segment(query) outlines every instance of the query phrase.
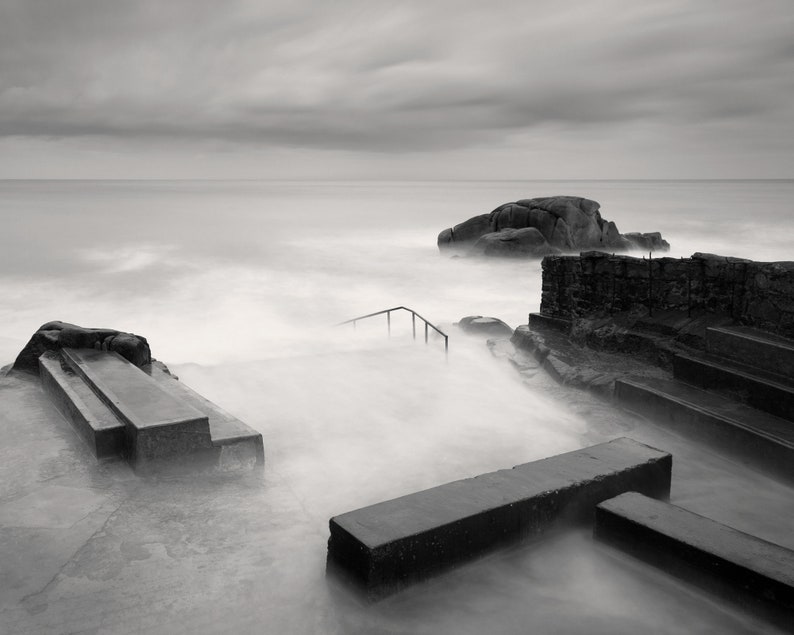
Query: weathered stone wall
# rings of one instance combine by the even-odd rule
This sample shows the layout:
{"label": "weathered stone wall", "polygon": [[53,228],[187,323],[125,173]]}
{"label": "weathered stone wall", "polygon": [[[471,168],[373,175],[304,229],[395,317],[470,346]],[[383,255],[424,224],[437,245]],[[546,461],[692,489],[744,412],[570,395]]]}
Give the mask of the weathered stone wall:
{"label": "weathered stone wall", "polygon": [[543,282],[541,315],[569,319],[627,311],[645,312],[661,310],[676,310],[689,313],[696,311],[726,315],[744,324],[794,338],[794,262],[780,262],[766,263],[698,253],[689,258],[643,258],[610,255],[598,252],[587,252],[577,256],[546,256],[543,261]]}

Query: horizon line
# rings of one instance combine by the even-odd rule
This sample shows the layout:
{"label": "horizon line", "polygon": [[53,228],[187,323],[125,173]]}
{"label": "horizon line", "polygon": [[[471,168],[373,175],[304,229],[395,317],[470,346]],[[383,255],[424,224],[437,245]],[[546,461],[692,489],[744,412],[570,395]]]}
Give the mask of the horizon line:
{"label": "horizon line", "polygon": [[794,177],[732,177],[710,178],[469,178],[303,178],[255,178],[233,177],[224,178],[206,177],[153,178],[143,177],[70,177],[64,178],[42,177],[22,177],[10,178],[0,177],[0,182],[81,182],[85,181],[128,182],[320,182],[324,183],[375,182],[542,182],[730,182],[743,181],[776,182],[794,181]]}

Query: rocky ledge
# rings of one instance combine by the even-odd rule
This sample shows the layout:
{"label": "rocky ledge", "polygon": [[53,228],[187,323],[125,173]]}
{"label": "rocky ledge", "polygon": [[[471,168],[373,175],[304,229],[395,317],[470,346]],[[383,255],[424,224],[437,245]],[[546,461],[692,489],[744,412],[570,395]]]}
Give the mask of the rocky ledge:
{"label": "rocky ledge", "polygon": [[92,348],[101,350],[114,351],[138,367],[151,363],[151,353],[146,338],[137,335],[104,328],[86,328],[59,321],[51,321],[39,327],[17,357],[12,367],[13,370],[26,372],[39,376],[39,357],[46,351],[57,351],[63,348]]}
{"label": "rocky ledge", "polygon": [[465,255],[538,258],[552,254],[590,250],[614,252],[636,249],[646,251],[668,251],[669,245],[658,232],[621,234],[614,222],[603,219],[599,213],[600,203],[589,199],[567,196],[540,197],[502,204],[489,214],[478,215],[440,233],[438,237],[438,249]]}

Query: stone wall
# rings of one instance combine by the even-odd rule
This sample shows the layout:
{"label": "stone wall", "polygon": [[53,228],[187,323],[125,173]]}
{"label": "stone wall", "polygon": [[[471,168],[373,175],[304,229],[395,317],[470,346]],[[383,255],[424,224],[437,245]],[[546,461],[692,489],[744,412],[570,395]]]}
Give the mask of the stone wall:
{"label": "stone wall", "polygon": [[577,256],[547,256],[543,261],[543,280],[541,314],[551,317],[569,319],[621,312],[651,313],[657,311],[706,312],[728,316],[743,324],[794,338],[794,262],[780,262],[766,263],[698,253],[689,258],[643,258],[610,255],[598,252],[587,252]]}

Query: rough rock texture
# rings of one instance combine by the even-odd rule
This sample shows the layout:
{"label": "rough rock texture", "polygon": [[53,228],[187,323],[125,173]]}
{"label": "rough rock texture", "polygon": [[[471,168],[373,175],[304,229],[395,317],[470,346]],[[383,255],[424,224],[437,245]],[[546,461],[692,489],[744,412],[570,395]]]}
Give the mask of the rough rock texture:
{"label": "rough rock texture", "polygon": [[138,367],[151,363],[151,353],[147,341],[144,337],[111,329],[93,328],[86,328],[54,320],[43,325],[36,331],[17,357],[13,365],[12,369],[39,375],[38,357],[46,351],[56,351],[66,347],[73,348],[90,348],[114,351]]}
{"label": "rough rock texture", "polygon": [[475,255],[509,257],[525,257],[540,258],[546,255],[560,253],[560,249],[550,246],[540,231],[533,227],[518,229],[505,228],[500,231],[486,234],[478,239],[471,248],[470,254]]}
{"label": "rough rock texture", "polygon": [[510,337],[514,330],[501,320],[493,317],[473,316],[466,316],[459,321],[458,325],[461,330],[467,334],[478,335],[491,338],[500,337]]}
{"label": "rough rock texture", "polygon": [[[502,205],[490,213],[473,217],[451,228],[443,230],[438,237],[438,245],[440,250],[451,249],[469,251],[473,254],[491,256],[521,256],[536,257],[557,251],[577,251],[585,249],[596,249],[611,251],[634,249],[653,250],[668,250],[669,245],[658,232],[643,234],[636,233],[621,235],[614,222],[604,220],[599,213],[600,204],[595,201],[579,197],[555,196],[541,198],[525,199]],[[504,230],[529,230],[536,231],[520,233],[512,232],[503,235]]]}

